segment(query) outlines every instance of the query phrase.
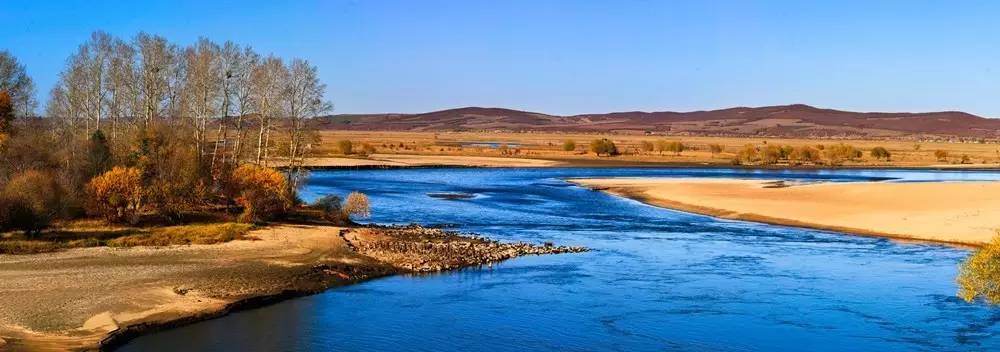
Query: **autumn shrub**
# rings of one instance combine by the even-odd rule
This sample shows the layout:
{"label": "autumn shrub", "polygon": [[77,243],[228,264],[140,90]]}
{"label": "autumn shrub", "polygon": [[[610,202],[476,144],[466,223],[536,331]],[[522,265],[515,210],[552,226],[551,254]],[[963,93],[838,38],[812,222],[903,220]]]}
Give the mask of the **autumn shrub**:
{"label": "autumn shrub", "polygon": [[721,153],[724,149],[724,147],[720,144],[709,144],[708,146],[710,151],[713,155]]}
{"label": "autumn shrub", "polygon": [[880,146],[876,146],[870,151],[870,155],[874,158],[878,160],[884,160],[888,161],[891,157],[891,153],[885,148]]}
{"label": "autumn shrub", "polygon": [[1,211],[6,215],[0,215],[0,222],[7,222],[7,227],[32,233],[45,227],[62,212],[62,189],[51,174],[35,170],[31,170],[15,175],[3,188],[4,205],[5,209]]}
{"label": "autumn shrub", "polygon": [[751,144],[747,144],[739,151],[737,153],[733,160],[733,163],[739,165],[748,165],[756,163],[761,160],[760,151],[756,146]]}
{"label": "autumn shrub", "polygon": [[313,203],[313,207],[321,211],[323,218],[329,221],[337,223],[341,223],[345,220],[343,211],[342,198],[339,196],[330,194],[332,195],[325,195],[319,198]]}
{"label": "autumn shrub", "polygon": [[9,197],[5,194],[0,196],[0,232],[5,231],[21,230],[28,234],[32,234],[48,225],[48,221],[37,214],[24,199],[16,197]]}
{"label": "autumn shrub", "polygon": [[593,140],[590,144],[590,150],[599,156],[603,154],[609,156],[613,156],[619,154],[618,150],[614,142],[605,138],[603,139],[597,139]]}
{"label": "autumn shrub", "polygon": [[784,152],[782,148],[776,145],[766,145],[761,153],[761,162],[765,165],[772,165],[776,163],[783,158]]}
{"label": "autumn shrub", "polygon": [[248,164],[240,166],[233,171],[231,183],[237,192],[236,202],[244,209],[239,218],[241,222],[259,222],[269,220],[284,215],[293,203],[292,196],[289,191],[288,181],[283,174],[274,169]]}
{"label": "autumn shrub", "polygon": [[1000,232],[998,236],[975,252],[962,263],[956,280],[959,287],[959,296],[965,300],[970,302],[980,298],[991,304],[1000,304]]}
{"label": "autumn shrub", "polygon": [[839,165],[847,161],[857,159],[862,156],[862,152],[853,146],[842,143],[828,146],[824,151],[828,160],[831,165]]}
{"label": "autumn shrub", "polygon": [[353,154],[353,143],[349,140],[341,140],[337,142],[337,149],[341,154],[348,155]]}
{"label": "autumn shrub", "polygon": [[640,144],[640,150],[645,153],[653,152],[654,148],[654,144],[652,142],[648,141],[641,141]]}
{"label": "autumn shrub", "polygon": [[576,148],[576,142],[572,140],[565,140],[562,147],[564,151],[574,151]]}
{"label": "autumn shrub", "polygon": [[947,151],[941,150],[937,150],[933,152],[935,157],[938,161],[947,161],[949,157],[949,153]]}
{"label": "autumn shrub", "polygon": [[790,154],[789,159],[797,163],[802,163],[806,162],[816,164],[820,163],[822,160],[821,151],[809,146],[802,146],[794,149]]}
{"label": "autumn shrub", "polygon": [[687,146],[681,142],[677,141],[671,141],[667,143],[665,147],[665,151],[671,152],[675,155],[679,155],[688,148],[687,147]]}
{"label": "autumn shrub", "polygon": [[110,222],[125,222],[134,223],[138,220],[138,216],[141,209],[143,192],[141,171],[137,168],[119,166],[93,178],[87,185],[88,200],[87,207],[88,211],[96,215],[102,216]]}
{"label": "autumn shrub", "polygon": [[370,216],[370,206],[368,197],[364,193],[356,192],[351,192],[344,202],[342,209],[345,218],[349,218],[353,216],[364,218]]}

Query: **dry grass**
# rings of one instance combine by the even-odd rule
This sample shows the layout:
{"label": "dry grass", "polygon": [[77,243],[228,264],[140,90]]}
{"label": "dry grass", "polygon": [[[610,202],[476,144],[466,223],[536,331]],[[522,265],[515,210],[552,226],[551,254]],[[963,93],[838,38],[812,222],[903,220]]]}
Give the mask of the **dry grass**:
{"label": "dry grass", "polygon": [[[748,144],[763,146],[767,144],[798,146],[832,145],[843,142],[859,148],[865,153],[862,161],[847,162],[844,166],[926,166],[959,163],[963,155],[967,155],[972,164],[1000,166],[1000,144],[986,144],[937,142],[924,142],[901,140],[854,140],[724,137],[622,135],[571,133],[515,133],[341,131],[324,130],[320,132],[322,143],[316,148],[317,156],[342,157],[336,150],[336,141],[345,140],[372,145],[378,154],[415,154],[424,155],[501,156],[587,162],[612,160],[630,162],[676,164],[704,164],[729,165],[738,150]],[[691,148],[678,155],[672,153],[642,152],[641,142],[654,142],[659,140],[679,141]],[[609,137],[625,155],[614,157],[599,157],[586,150],[590,140]],[[889,162],[877,160],[869,155],[872,149],[880,146],[889,150],[893,156]],[[468,145],[477,142],[509,143],[508,153],[518,150],[516,155],[504,154],[497,148]],[[563,151],[563,145],[566,140],[576,141],[576,151]],[[948,151],[949,160],[940,161],[934,156],[936,150]],[[712,153],[710,145],[722,146],[721,153]]]}
{"label": "dry grass", "polygon": [[249,224],[233,223],[224,223],[220,224],[198,224],[173,226],[154,228],[147,232],[133,235],[118,237],[107,241],[106,245],[112,247],[157,246],[199,244],[213,244],[226,242],[239,239],[248,239],[246,235],[253,227]]}
{"label": "dry grass", "polygon": [[106,246],[113,247],[158,246],[199,244],[213,244],[252,238],[247,236],[248,232],[253,229],[253,225],[227,222],[223,223],[205,223],[170,226],[137,228],[109,226],[99,222],[83,221],[63,225],[56,229],[44,233],[36,237],[28,238],[21,234],[10,233],[0,236],[0,254],[30,254],[50,252],[71,248]]}

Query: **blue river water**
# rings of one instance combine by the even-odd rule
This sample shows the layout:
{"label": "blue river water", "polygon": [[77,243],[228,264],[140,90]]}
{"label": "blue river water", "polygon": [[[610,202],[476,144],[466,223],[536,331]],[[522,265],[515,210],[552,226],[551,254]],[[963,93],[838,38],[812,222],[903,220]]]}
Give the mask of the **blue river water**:
{"label": "blue river water", "polygon": [[[388,277],[141,337],[122,347],[123,351],[510,351],[539,350],[594,351],[1000,351],[1000,308],[963,301],[955,296],[957,265],[969,254],[969,250],[932,244],[904,244],[885,239],[719,219],[658,208],[570,185],[565,178],[602,176],[726,177],[845,182],[869,180],[896,182],[1000,180],[999,172],[875,170],[749,170],[639,168],[561,168],[552,169],[427,169],[314,171],[302,195],[307,201],[329,192],[342,195],[354,190],[369,194],[372,205],[371,222],[449,226],[507,241],[551,242],[592,247],[589,253],[523,257],[487,267],[433,275]],[[462,192],[476,195],[469,199],[440,199],[427,196],[435,192]]]}

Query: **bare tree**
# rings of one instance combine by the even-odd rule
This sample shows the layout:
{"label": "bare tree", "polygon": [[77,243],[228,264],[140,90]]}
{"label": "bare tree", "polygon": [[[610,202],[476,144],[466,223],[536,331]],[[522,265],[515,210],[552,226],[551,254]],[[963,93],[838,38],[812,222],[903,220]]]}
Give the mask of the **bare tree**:
{"label": "bare tree", "polygon": [[299,179],[298,175],[306,154],[314,135],[308,128],[308,120],[328,111],[332,110],[332,104],[324,100],[326,85],[320,82],[316,67],[301,59],[293,59],[289,67],[287,79],[285,85],[283,102],[287,120],[286,124],[288,137],[288,166],[293,184],[297,184]]}
{"label": "bare tree", "polygon": [[7,91],[11,96],[16,115],[23,116],[31,116],[38,105],[34,97],[35,91],[34,83],[30,76],[27,74],[25,66],[19,63],[15,57],[9,52],[5,50],[0,50],[0,91]]}
{"label": "bare tree", "polygon": [[288,72],[281,59],[270,55],[255,69],[252,75],[251,97],[255,103],[259,126],[256,157],[256,164],[266,166],[268,155],[272,125],[274,118],[282,115],[282,98],[284,94],[283,90],[287,80]]}
{"label": "bare tree", "polygon": [[162,37],[139,32],[135,39],[135,45],[140,57],[139,67],[140,89],[142,114],[144,123],[148,124],[151,120],[159,117],[167,97],[171,73],[170,69],[172,65],[174,48]]}
{"label": "bare tree", "polygon": [[242,159],[243,153],[243,148],[246,139],[245,118],[249,115],[255,112],[255,107],[253,89],[253,75],[259,66],[261,61],[260,56],[249,47],[245,47],[238,57],[238,62],[234,69],[233,80],[233,89],[236,106],[236,120],[235,124],[236,132],[236,138],[233,149],[233,156],[237,162]]}
{"label": "bare tree", "polygon": [[182,85],[180,92],[183,96],[184,105],[183,116],[190,117],[195,134],[194,138],[196,157],[201,161],[205,150],[209,121],[218,110],[222,93],[220,89],[222,82],[219,72],[220,49],[217,45],[202,37],[195,45],[186,49],[184,56],[186,62],[183,80],[177,83]]}

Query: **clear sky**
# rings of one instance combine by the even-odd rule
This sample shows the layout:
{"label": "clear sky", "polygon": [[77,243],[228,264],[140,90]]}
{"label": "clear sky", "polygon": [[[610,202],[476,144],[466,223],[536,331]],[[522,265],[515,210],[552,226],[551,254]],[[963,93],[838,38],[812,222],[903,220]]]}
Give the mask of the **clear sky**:
{"label": "clear sky", "polygon": [[233,40],[282,57],[301,57],[317,65],[338,113],[387,112],[420,112],[463,106],[496,106],[558,114],[642,110],[689,110],[796,103],[849,110],[876,111],[960,110],[1000,118],[1000,1],[573,1],[430,1],[193,1],[4,1],[0,7],[0,46],[18,56],[36,81],[42,103],[69,55],[97,29],[130,39],[139,30],[159,34],[185,46],[202,36],[218,41]]}

